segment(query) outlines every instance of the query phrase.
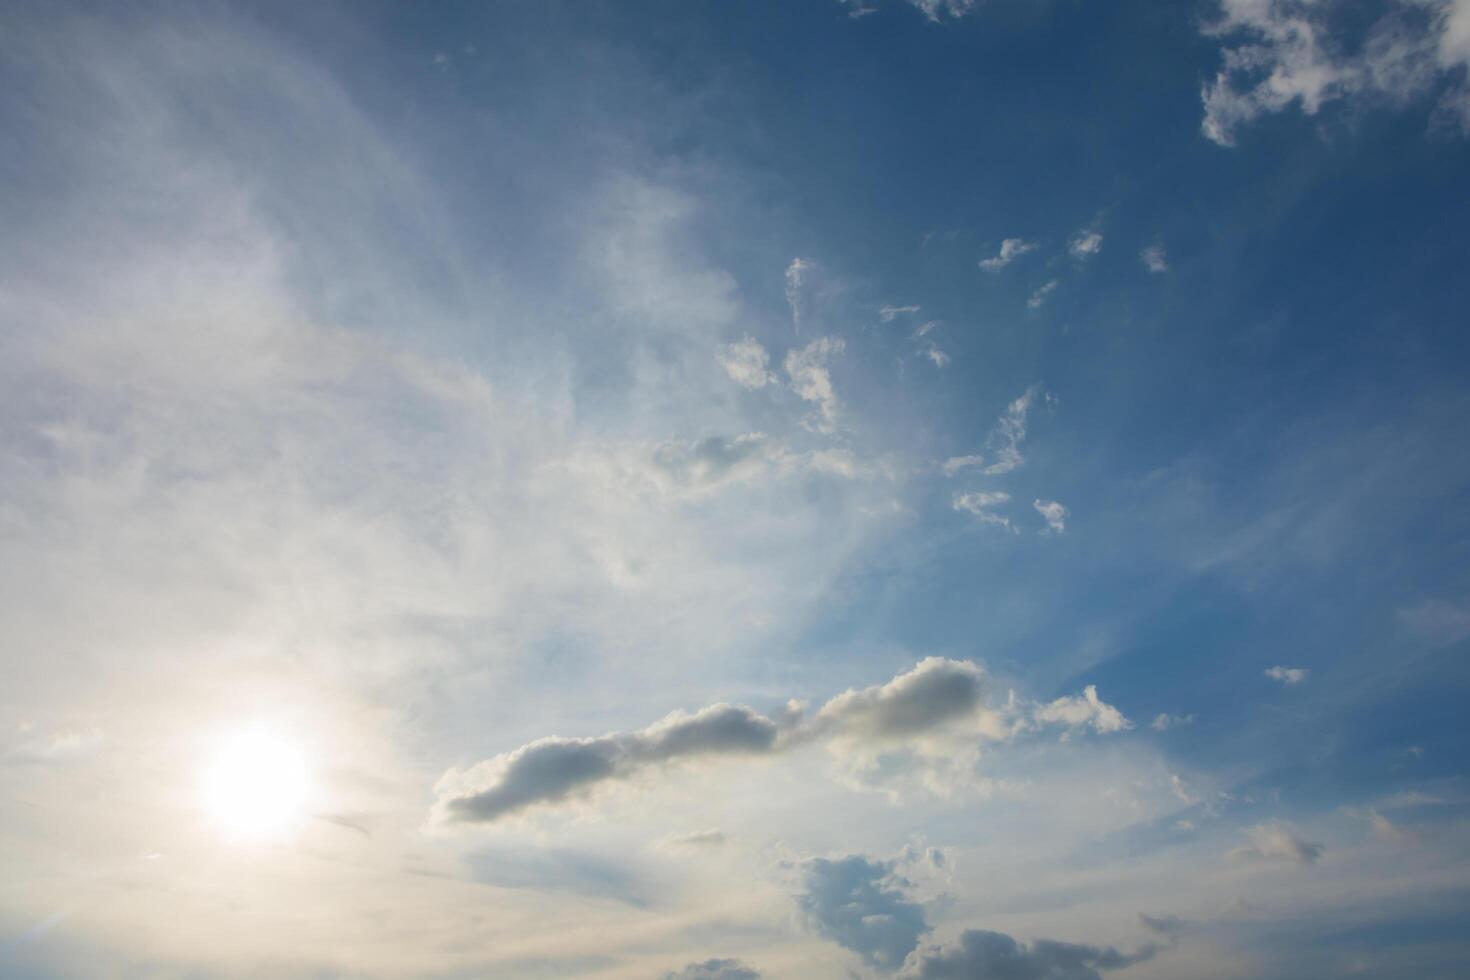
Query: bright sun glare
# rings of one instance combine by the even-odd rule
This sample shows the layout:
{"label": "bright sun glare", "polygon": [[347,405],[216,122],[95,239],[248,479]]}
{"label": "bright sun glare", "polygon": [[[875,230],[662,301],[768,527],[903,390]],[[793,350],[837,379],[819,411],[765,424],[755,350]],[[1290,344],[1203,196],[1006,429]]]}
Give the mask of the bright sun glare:
{"label": "bright sun glare", "polygon": [[299,746],[264,728],[256,727],[237,732],[221,742],[206,772],[203,789],[205,805],[221,827],[234,837],[260,839],[281,834],[301,814],[308,790],[307,766]]}

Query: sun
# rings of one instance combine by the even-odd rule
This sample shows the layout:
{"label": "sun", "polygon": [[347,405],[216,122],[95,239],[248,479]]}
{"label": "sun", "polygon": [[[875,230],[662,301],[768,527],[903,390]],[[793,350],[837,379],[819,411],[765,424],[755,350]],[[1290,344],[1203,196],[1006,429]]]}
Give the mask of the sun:
{"label": "sun", "polygon": [[309,775],[304,754],[296,743],[262,726],[256,726],[238,731],[223,738],[206,770],[203,783],[203,798],[205,806],[219,826],[230,836],[237,839],[258,840],[280,836],[302,816],[309,789]]}

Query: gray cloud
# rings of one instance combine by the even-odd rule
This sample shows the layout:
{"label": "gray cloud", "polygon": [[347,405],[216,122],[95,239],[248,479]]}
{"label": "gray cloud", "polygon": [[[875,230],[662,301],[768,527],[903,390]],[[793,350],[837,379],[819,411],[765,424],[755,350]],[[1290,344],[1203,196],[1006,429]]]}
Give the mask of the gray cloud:
{"label": "gray cloud", "polygon": [[922,907],[909,899],[904,890],[909,883],[897,874],[890,862],[873,861],[858,854],[835,859],[813,858],[802,865],[804,892],[797,897],[798,906],[810,929],[859,955],[871,968],[897,970],[929,929]]}
{"label": "gray cloud", "polygon": [[1190,925],[1188,921],[1173,915],[1153,916],[1143,913],[1139,913],[1140,923],[1151,932],[1171,938],[1175,938],[1188,929]]}
{"label": "gray cloud", "polygon": [[920,980],[1098,980],[1101,971],[1118,969],[1151,959],[1158,951],[1158,946],[1146,945],[1129,955],[1112,948],[1039,939],[1027,945],[1006,934],[985,930],[966,930],[957,944],[916,953],[905,974]]}
{"label": "gray cloud", "polygon": [[719,703],[693,715],[675,714],[640,731],[589,738],[547,737],[481,763],[462,773],[450,772],[439,786],[444,818],[454,822],[489,822],[537,804],[558,802],[587,792],[599,784],[629,777],[643,768],[691,758],[738,754],[765,754],[775,749],[778,732],[776,723],[748,708]]}
{"label": "gray cloud", "polygon": [[[717,704],[690,715],[679,711],[644,729],[587,738],[545,737],[462,770],[447,771],[437,787],[436,819],[449,823],[492,822],[539,805],[550,805],[585,797],[598,788],[664,766],[730,756],[768,756],[822,740],[842,756],[853,757],[897,743],[949,757],[957,750],[956,737],[973,746],[976,739],[1005,740],[1020,733],[1060,725],[1069,733],[1090,727],[1101,735],[1127,729],[1132,725],[1089,686],[1082,695],[1036,705],[1013,697],[993,708],[985,704],[989,689],[984,668],[969,662],[930,657],[885,683],[833,696],[806,722],[802,704],[792,701],[773,719],[744,706]],[[933,739],[943,743],[941,748],[925,747]]]}
{"label": "gray cloud", "polygon": [[760,980],[761,974],[755,970],[734,959],[710,959],[703,962],[690,964],[676,972],[672,971],[664,973],[661,980]]}
{"label": "gray cloud", "polygon": [[956,719],[974,714],[981,706],[985,688],[985,672],[973,663],[931,657],[922,661],[912,670],[884,684],[846,692],[833,698],[824,705],[817,716],[817,726],[877,738],[892,738],[912,735],[941,726]]}

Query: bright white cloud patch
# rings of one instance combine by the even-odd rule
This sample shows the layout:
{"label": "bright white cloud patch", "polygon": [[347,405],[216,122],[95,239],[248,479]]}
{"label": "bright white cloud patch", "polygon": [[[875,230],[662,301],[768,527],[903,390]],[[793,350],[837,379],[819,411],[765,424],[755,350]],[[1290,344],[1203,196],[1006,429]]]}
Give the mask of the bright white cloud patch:
{"label": "bright white cloud patch", "polygon": [[1033,502],[1034,509],[1046,520],[1048,533],[1062,534],[1066,528],[1066,521],[1069,515],[1068,509],[1058,502],[1038,499]]}
{"label": "bright white cloud patch", "polygon": [[1010,502],[1010,494],[1002,491],[973,491],[954,494],[952,505],[955,510],[966,512],[978,518],[984,523],[1009,528],[1011,523],[1008,517],[995,512],[994,508]]}
{"label": "bright white cloud patch", "polygon": [[1295,668],[1283,666],[1274,666],[1264,671],[1265,676],[1289,686],[1299,684],[1309,676],[1309,670],[1302,668]]}
{"label": "bright white cloud patch", "polygon": [[1068,247],[1069,252],[1074,258],[1083,259],[1096,254],[1100,251],[1103,243],[1103,237],[1100,231],[1090,228],[1078,232],[1069,240]]}
{"label": "bright white cloud patch", "polygon": [[973,12],[978,8],[979,0],[907,0],[910,4],[919,9],[932,23],[940,23],[945,16],[952,18],[961,18]]}
{"label": "bright white cloud patch", "polygon": [[1026,241],[1020,238],[1008,238],[1003,241],[999,250],[995,256],[980,261],[978,266],[988,272],[998,272],[1019,257],[1033,251],[1037,248],[1036,243]]}
{"label": "bright white cloud patch", "polygon": [[1462,128],[1470,124],[1470,93],[1462,71],[1470,57],[1470,0],[1389,0],[1359,38],[1348,35],[1352,5],[1345,0],[1222,0],[1219,18],[1206,27],[1207,34],[1221,38],[1223,63],[1215,78],[1203,87],[1203,133],[1222,146],[1234,145],[1239,130],[1260,116],[1296,107],[1310,117],[1333,102],[1368,100],[1399,107],[1415,97],[1439,90],[1439,112]]}
{"label": "bright white cloud patch", "polygon": [[1099,733],[1111,733],[1126,730],[1132,727],[1132,723],[1116,708],[1099,699],[1095,686],[1088,685],[1081,696],[1066,696],[1037,707],[1033,716],[1038,723],[1060,725],[1072,730],[1088,727]]}
{"label": "bright white cloud patch", "polygon": [[784,364],[791,390],[802,400],[816,404],[816,413],[807,420],[808,427],[817,432],[830,433],[835,430],[840,405],[827,364],[831,357],[842,353],[846,346],[841,338],[823,337],[814,340],[801,349],[788,352]]}
{"label": "bright white cloud patch", "polygon": [[741,386],[752,390],[761,388],[776,380],[769,368],[770,358],[766,348],[752,337],[746,336],[740,340],[719,348],[717,354],[719,360],[729,377]]}

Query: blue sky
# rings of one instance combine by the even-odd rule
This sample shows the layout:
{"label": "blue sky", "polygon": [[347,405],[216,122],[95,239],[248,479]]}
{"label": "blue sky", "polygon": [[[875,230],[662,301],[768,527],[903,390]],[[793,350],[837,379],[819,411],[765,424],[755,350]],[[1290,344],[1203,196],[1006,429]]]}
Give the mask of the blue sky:
{"label": "blue sky", "polygon": [[1470,6],[1462,0],[1239,0],[1144,5],[1072,0],[547,3],[0,5],[0,866],[0,974],[25,977],[572,977],[680,980],[1461,977],[1470,967],[1469,787],[1470,540],[1465,228],[1470,225]]}

